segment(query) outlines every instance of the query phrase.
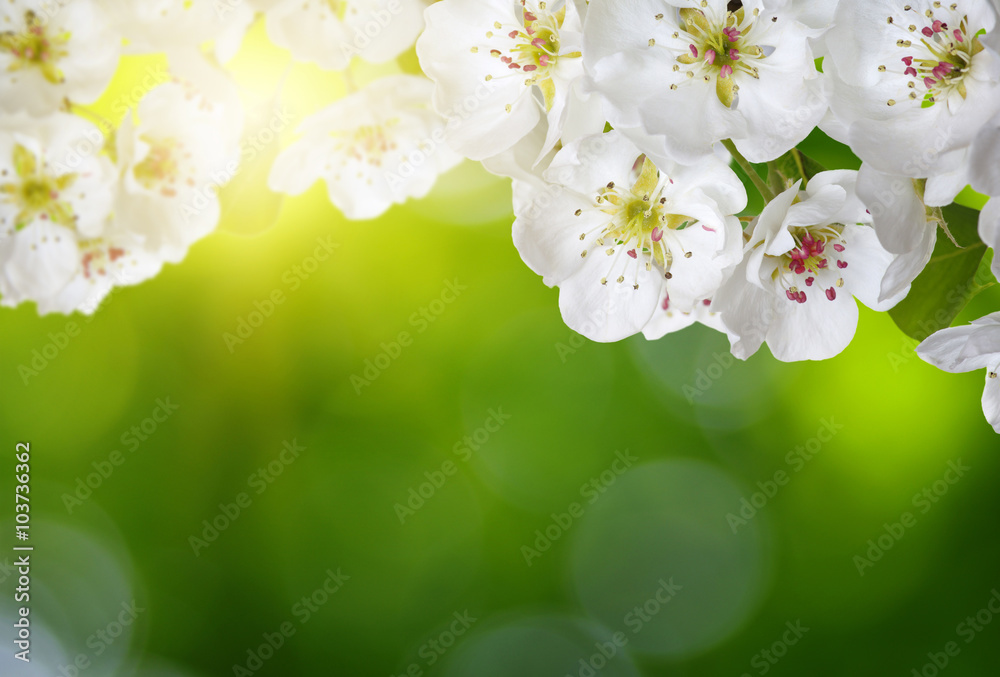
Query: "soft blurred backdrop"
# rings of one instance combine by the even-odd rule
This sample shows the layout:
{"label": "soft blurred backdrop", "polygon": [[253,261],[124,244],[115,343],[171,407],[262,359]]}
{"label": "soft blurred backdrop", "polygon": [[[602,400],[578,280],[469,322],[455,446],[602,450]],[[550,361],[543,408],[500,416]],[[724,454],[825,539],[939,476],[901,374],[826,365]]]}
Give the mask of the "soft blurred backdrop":
{"label": "soft blurred backdrop", "polygon": [[[511,242],[510,185],[468,162],[445,176],[427,199],[395,208],[375,222],[348,223],[328,202],[323,185],[282,204],[264,188],[267,159],[243,169],[218,233],[195,246],[186,260],[148,283],[114,293],[94,317],[38,316],[33,306],[4,311],[0,333],[0,436],[10,452],[0,486],[12,494],[14,443],[32,442],[33,663],[25,667],[4,650],[3,675],[309,675],[482,677],[828,675],[995,676],[1000,658],[1000,592],[998,441],[979,409],[983,373],[947,375],[920,361],[888,315],[863,311],[856,342],[840,357],[823,363],[780,364],[763,351],[745,364],[731,359],[725,338],[699,326],[651,344],[640,337],[614,345],[591,344],[564,327],[553,291],[521,262]],[[252,108],[282,90],[282,100],[299,118],[344,94],[345,82],[305,66],[289,67],[287,54],[267,46],[258,27],[233,66]],[[108,117],[158,60],[131,57],[97,110]],[[13,555],[1,555],[0,616],[12,623]],[[817,135],[803,147],[819,159],[850,167],[852,159]],[[957,321],[966,322],[1000,308],[996,287],[977,297]],[[12,546],[12,509],[5,511],[5,542]]]}

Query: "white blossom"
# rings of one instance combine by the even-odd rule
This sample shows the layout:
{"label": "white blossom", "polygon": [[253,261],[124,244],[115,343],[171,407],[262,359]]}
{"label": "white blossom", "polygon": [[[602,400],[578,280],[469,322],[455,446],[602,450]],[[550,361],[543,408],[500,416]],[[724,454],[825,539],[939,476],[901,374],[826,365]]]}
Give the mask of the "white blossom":
{"label": "white blossom", "polygon": [[143,251],[135,239],[114,224],[113,214],[116,174],[110,161],[103,153],[104,137],[94,125],[78,117],[60,112],[40,119],[21,114],[4,117],[0,125],[0,304],[13,307],[27,301],[35,302],[40,313],[81,311],[90,313],[113,286],[134,284],[155,275],[161,265]]}
{"label": "white blossom", "polygon": [[370,219],[382,214],[393,204],[425,196],[431,189],[439,175],[456,165],[462,159],[443,142],[445,121],[430,108],[433,83],[419,76],[397,75],[380,79],[309,117],[299,127],[301,138],[280,154],[272,168],[268,184],[273,190],[294,195],[302,193],[320,178],[325,179],[330,201],[350,219]]}
{"label": "white blossom", "polygon": [[119,54],[118,35],[109,29],[111,18],[94,0],[78,0],[57,2],[41,0],[9,0],[0,4],[0,109],[9,113],[21,110],[40,116],[59,111],[66,99],[78,104],[90,103],[96,100],[107,87],[117,67]]}
{"label": "white blossom", "polygon": [[742,262],[714,298],[713,304],[731,335],[732,351],[735,357],[746,360],[766,342],[774,356],[781,361],[829,359],[844,350],[855,334],[859,313],[855,298],[875,310],[888,310],[904,296],[909,287],[883,302],[878,301],[883,278],[894,257],[882,247],[871,225],[871,217],[855,192],[856,171],[829,171],[814,176],[804,191],[800,189],[801,180],[770,202],[753,224]]}
{"label": "white blossom", "polygon": [[565,0],[545,2],[538,0],[442,0],[426,9],[427,28],[416,44],[423,71],[435,82],[434,105],[444,115],[463,108],[469,112],[460,123],[449,130],[449,142],[456,151],[478,161],[506,151],[530,134],[543,118],[547,124],[545,140],[539,152],[542,157],[560,142],[567,143],[583,135],[603,131],[604,119],[596,104],[588,102],[580,89],[583,75],[581,10],[587,5]]}
{"label": "white blossom", "polygon": [[787,2],[756,0],[746,2],[736,11],[729,11],[727,0],[634,0],[625,4],[611,0],[593,0],[585,30],[584,57],[590,78],[590,87],[604,98],[607,118],[615,128],[642,128],[647,134],[663,136],[671,154],[686,162],[711,152],[714,142],[731,138],[741,153],[753,162],[765,162],[780,157],[808,135],[827,110],[826,96],[809,40],[823,33],[799,22]]}
{"label": "white blossom", "polygon": [[174,263],[183,259],[191,245],[215,229],[220,217],[220,205],[215,191],[230,179],[238,169],[239,147],[237,141],[243,114],[207,97],[193,82],[179,78],[154,88],[140,103],[135,116],[127,116],[117,134],[117,156],[121,176],[116,205],[116,218],[141,239],[146,250],[160,259]]}
{"label": "white blossom", "polygon": [[514,243],[524,261],[549,286],[560,286],[559,305],[566,325],[595,341],[616,341],[646,329],[669,295],[671,307],[681,313],[693,313],[702,299],[711,297],[722,283],[725,269],[739,261],[741,236],[738,218],[732,215],[746,206],[746,192],[732,170],[711,155],[692,167],[664,161],[658,166],[619,131],[581,138],[561,149],[544,175],[547,184],[514,180]]}
{"label": "white blossom", "polygon": [[832,57],[824,63],[824,71],[832,77],[831,107],[837,121],[822,126],[830,135],[850,145],[853,151],[873,167],[888,174],[927,179],[923,200],[930,206],[947,206],[970,180],[971,142],[1000,108],[1000,62],[990,34],[996,27],[997,14],[989,0],[961,0],[950,4],[925,0],[840,0],[835,16],[835,24],[826,37]]}

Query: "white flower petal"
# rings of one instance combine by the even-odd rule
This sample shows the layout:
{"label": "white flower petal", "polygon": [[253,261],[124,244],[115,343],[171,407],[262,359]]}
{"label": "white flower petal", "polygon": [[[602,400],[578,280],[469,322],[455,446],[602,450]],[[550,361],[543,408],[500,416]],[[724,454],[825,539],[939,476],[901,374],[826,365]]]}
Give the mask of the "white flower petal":
{"label": "white flower petal", "polygon": [[995,432],[1000,433],[1000,377],[991,378],[988,374],[986,380],[982,398],[982,403],[984,414],[988,422],[993,428]]}
{"label": "white flower petal", "polygon": [[[646,272],[638,263],[627,264],[613,270],[626,278],[622,284],[611,280],[604,286],[597,281],[608,272],[608,264],[598,256],[588,258],[577,272],[560,284],[559,306],[563,319],[570,328],[590,339],[599,342],[611,342],[618,341],[640,332],[649,321],[659,301],[663,278],[654,272]],[[638,283],[639,289],[633,289],[633,283]]]}
{"label": "white flower petal", "polygon": [[[564,0],[515,2],[511,0],[444,0],[432,4],[425,12],[427,28],[417,41],[417,52],[423,71],[435,82],[434,105],[438,112],[449,119],[448,141],[456,151],[474,160],[489,158],[505,151],[534,130],[543,114],[548,118],[547,139],[541,154],[547,153],[561,136],[563,123],[579,115],[572,108],[582,105],[578,97],[570,97],[584,72],[580,55],[580,22],[576,4]],[[567,11],[559,23],[563,7]]]}
{"label": "white flower petal", "polygon": [[882,247],[873,228],[865,226],[855,226],[847,225],[844,230],[844,240],[847,247],[847,259],[850,267],[844,271],[845,290],[867,306],[877,311],[883,312],[889,310],[905,297],[909,291],[909,283],[888,297],[882,298],[883,281],[889,268],[896,257]]}
{"label": "white flower petal", "polygon": [[787,362],[805,360],[822,360],[831,358],[839,354],[849,345],[855,334],[859,315],[856,303],[848,294],[840,295],[833,301],[810,302],[799,304],[787,301],[788,308],[781,312],[777,312],[767,334],[767,344],[776,359]]}
{"label": "white flower petal", "polygon": [[712,156],[693,168],[666,161],[663,167],[656,166],[624,134],[616,131],[582,138],[566,146],[554,158],[543,179],[514,180],[514,242],[525,262],[549,285],[560,285],[560,307],[567,323],[577,331],[597,341],[615,341],[642,330],[669,293],[672,307],[681,312],[693,312],[697,303],[712,296],[724,279],[725,269],[739,261],[741,232],[738,220],[709,196],[718,194],[722,202],[732,202],[736,192],[731,169]]}
{"label": "white flower petal", "polygon": [[458,164],[462,159],[443,142],[445,121],[429,108],[433,84],[420,76],[396,75],[383,78],[305,119],[300,127],[302,138],[292,144],[277,157],[269,176],[269,186],[276,191],[298,195],[322,177],[326,182],[329,199],[350,219],[371,219],[385,212],[391,205],[426,196],[439,175]]}
{"label": "white flower petal", "polygon": [[[995,367],[1000,358],[1000,324],[970,324],[957,327],[950,327],[937,332],[918,345],[917,353],[923,360],[945,371],[956,373],[966,372],[989,367]],[[997,312],[994,317],[1000,316]]]}
{"label": "white flower petal", "polygon": [[993,258],[991,270],[996,277],[1000,280],[1000,255],[996,254],[1000,246],[1000,199],[994,198],[988,202],[980,213],[978,230],[980,238],[993,250]]}

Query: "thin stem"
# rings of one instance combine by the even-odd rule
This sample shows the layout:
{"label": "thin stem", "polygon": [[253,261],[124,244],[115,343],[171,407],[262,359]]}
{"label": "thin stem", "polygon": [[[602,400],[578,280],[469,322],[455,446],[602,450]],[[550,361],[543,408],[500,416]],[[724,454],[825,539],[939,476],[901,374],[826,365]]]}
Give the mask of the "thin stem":
{"label": "thin stem", "polygon": [[734,159],[751,180],[766,203],[770,202],[775,199],[775,194],[763,179],[759,175],[748,160],[738,151],[734,143],[731,140],[727,139],[721,142],[730,153]]}
{"label": "thin stem", "polygon": [[63,101],[64,110],[67,112],[80,114],[101,127],[106,134],[113,133],[116,127],[112,122],[95,112],[83,106],[74,103],[67,98]]}
{"label": "thin stem", "polygon": [[360,90],[357,85],[350,67],[349,67],[343,71],[343,76],[347,89],[347,94],[352,94]]}
{"label": "thin stem", "polygon": [[798,171],[802,179],[801,189],[805,189],[808,183],[809,177],[807,177],[801,154],[797,148],[792,148],[791,152],[795,160]]}
{"label": "thin stem", "polygon": [[772,190],[775,194],[779,194],[787,189],[782,174],[779,170],[777,161],[775,160],[767,163],[768,169],[767,175],[768,181]]}

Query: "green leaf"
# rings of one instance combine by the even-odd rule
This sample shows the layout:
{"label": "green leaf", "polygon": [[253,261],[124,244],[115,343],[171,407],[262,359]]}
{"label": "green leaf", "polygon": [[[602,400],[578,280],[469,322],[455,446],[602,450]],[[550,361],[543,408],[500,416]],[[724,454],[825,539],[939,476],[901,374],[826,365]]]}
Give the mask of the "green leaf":
{"label": "green leaf", "polygon": [[817,128],[797,146],[799,150],[829,169],[847,169],[858,170],[862,164],[860,159],[856,157],[849,147],[834,140]]}
{"label": "green leaf", "polygon": [[809,180],[817,174],[827,170],[821,164],[811,159],[796,148],[792,150],[768,164],[769,168],[768,182],[777,193],[783,192],[798,180],[803,179],[802,187],[805,188]]}
{"label": "green leaf", "polygon": [[964,188],[955,199],[955,202],[964,206],[974,209],[981,210],[985,205],[989,197],[981,194],[973,190],[970,185]]}
{"label": "green leaf", "polygon": [[994,250],[988,249],[981,261],[974,279],[974,295],[982,291],[990,288],[998,284],[998,282],[992,271],[992,264],[994,256]]}
{"label": "green leaf", "polygon": [[949,229],[962,248],[958,248],[940,231],[932,257],[923,272],[916,278],[907,297],[889,312],[898,327],[911,338],[922,341],[935,332],[950,326],[958,314],[975,295],[990,285],[988,280],[979,269],[988,247],[979,239],[977,228],[979,212],[956,204],[943,209],[943,213]]}

